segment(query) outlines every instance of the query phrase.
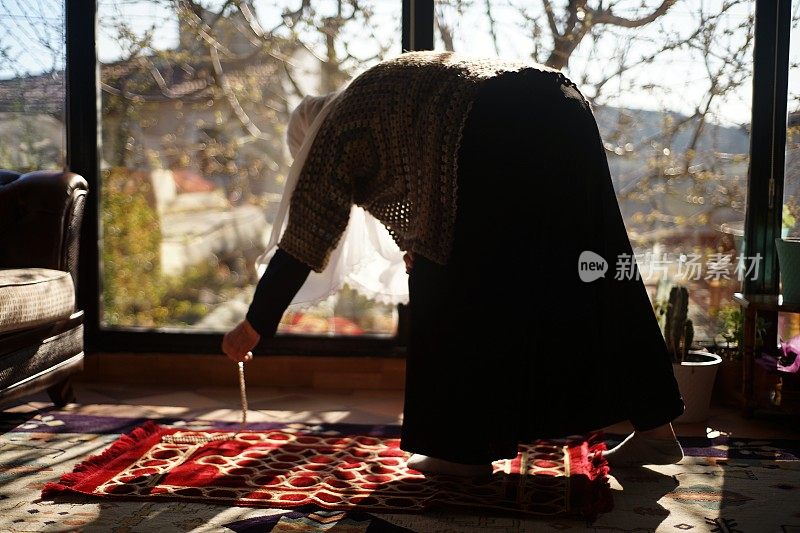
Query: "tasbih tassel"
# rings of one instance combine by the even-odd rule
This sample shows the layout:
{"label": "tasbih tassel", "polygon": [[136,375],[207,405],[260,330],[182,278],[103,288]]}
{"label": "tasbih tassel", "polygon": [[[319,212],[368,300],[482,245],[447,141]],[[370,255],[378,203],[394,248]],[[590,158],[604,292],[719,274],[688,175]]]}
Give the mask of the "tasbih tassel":
{"label": "tasbih tassel", "polygon": [[233,439],[240,433],[246,431],[248,404],[247,400],[244,367],[244,362],[238,362],[238,371],[241,411],[241,421],[239,430],[235,432],[218,433],[213,435],[203,434],[196,432],[183,432],[162,436],[162,442],[173,444],[186,444],[199,445],[214,441],[220,441]]}
{"label": "tasbih tassel", "polygon": [[247,422],[248,403],[247,400],[245,378],[244,367],[244,363],[240,361],[238,364],[238,374],[240,397],[240,401],[242,417],[241,418],[240,432],[244,432]]}

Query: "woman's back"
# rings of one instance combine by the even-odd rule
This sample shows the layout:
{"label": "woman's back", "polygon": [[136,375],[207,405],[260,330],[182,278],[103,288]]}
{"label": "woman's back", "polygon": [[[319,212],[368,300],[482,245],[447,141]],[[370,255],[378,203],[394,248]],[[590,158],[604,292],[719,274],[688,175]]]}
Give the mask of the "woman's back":
{"label": "woman's back", "polygon": [[565,80],[560,73],[537,64],[473,58],[440,52],[413,52],[381,63],[355,78],[336,100],[330,113],[316,135],[293,194],[288,227],[279,246],[319,272],[324,267],[329,254],[347,225],[351,204],[361,205],[386,226],[401,249],[414,252],[442,264],[446,263],[451,249],[456,213],[456,182],[458,150],[469,111],[483,83],[506,73],[524,72],[556,81]]}

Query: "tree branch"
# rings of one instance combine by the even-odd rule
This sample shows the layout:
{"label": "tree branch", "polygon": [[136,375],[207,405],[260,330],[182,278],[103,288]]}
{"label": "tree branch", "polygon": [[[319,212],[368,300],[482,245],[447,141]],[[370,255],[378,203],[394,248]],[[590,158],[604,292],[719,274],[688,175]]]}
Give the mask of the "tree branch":
{"label": "tree branch", "polygon": [[543,7],[547,18],[551,33],[555,36],[560,36],[560,33],[558,29],[552,5],[550,0],[542,0]]}
{"label": "tree branch", "polygon": [[435,15],[435,23],[441,38],[445,46],[445,50],[450,52],[454,51],[454,42],[452,30],[444,21],[444,17],[442,11],[437,11]]}
{"label": "tree branch", "polygon": [[496,54],[500,56],[500,52],[498,40],[495,27],[496,27],[496,22],[493,16],[492,11],[491,4],[491,0],[485,0],[485,12],[489,25],[489,30],[490,34]]}
{"label": "tree branch", "polygon": [[612,11],[612,7],[605,9],[591,10],[590,12],[594,24],[605,24],[618,26],[628,28],[637,28],[649,24],[665,14],[678,0],[663,0],[661,4],[648,15],[635,19],[631,19],[616,15]]}
{"label": "tree branch", "polygon": [[267,137],[253,122],[244,110],[229,84],[226,76],[222,68],[217,49],[211,46],[210,50],[213,68],[218,82],[230,104],[234,113],[241,123],[252,137],[265,139]]}

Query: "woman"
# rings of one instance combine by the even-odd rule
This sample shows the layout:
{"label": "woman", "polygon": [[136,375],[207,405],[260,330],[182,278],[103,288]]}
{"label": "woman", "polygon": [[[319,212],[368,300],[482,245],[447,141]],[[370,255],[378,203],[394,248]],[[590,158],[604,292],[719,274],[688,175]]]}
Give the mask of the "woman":
{"label": "woman", "polygon": [[[618,257],[633,257],[614,192],[603,147],[590,107],[572,82],[556,71],[538,65],[462,57],[452,53],[413,52],[383,62],[354,79],[339,95],[304,102],[294,116],[315,115],[312,138],[305,137],[297,184],[291,191],[289,217],[276,251],[258,285],[247,319],[226,335],[222,349],[233,361],[244,361],[260,339],[274,335],[280,317],[311,271],[324,273],[347,226],[353,204],[361,206],[383,224],[409,259],[410,333],[401,448],[414,453],[408,464],[419,471],[469,475],[488,473],[491,461],[516,456],[518,442],[587,432],[628,419],[637,431],[606,455],[612,465],[670,464],[683,456],[670,422],[684,411],[667,351],[643,284],[638,277],[613,276]],[[580,281],[577,262],[583,250],[601,255],[610,265],[608,274],[590,282]]]}

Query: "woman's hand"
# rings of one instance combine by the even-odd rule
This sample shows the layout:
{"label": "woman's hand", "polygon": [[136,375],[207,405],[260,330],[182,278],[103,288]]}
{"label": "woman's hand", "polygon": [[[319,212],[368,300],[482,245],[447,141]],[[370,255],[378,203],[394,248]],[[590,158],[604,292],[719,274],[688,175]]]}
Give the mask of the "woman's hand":
{"label": "woman's hand", "polygon": [[257,345],[260,340],[260,336],[250,324],[247,320],[244,320],[226,334],[225,334],[222,344],[222,350],[229,358],[235,362],[247,362],[253,358],[251,350]]}
{"label": "woman's hand", "polygon": [[413,267],[414,257],[412,252],[406,252],[403,258],[405,263],[406,271],[407,274],[410,274]]}

